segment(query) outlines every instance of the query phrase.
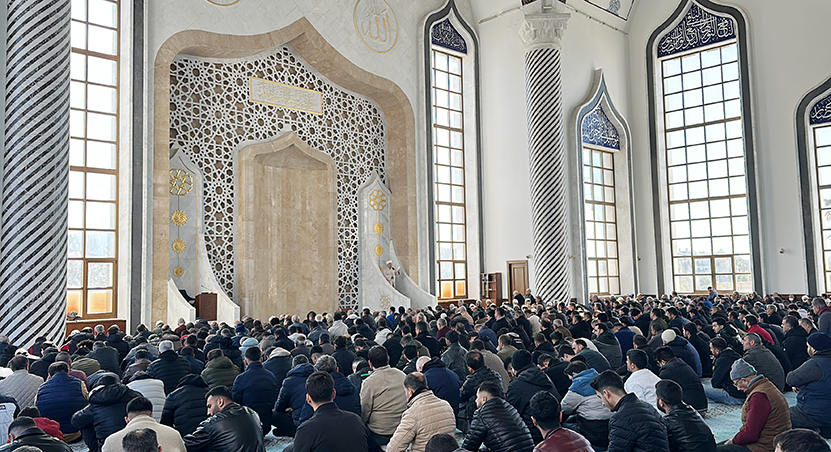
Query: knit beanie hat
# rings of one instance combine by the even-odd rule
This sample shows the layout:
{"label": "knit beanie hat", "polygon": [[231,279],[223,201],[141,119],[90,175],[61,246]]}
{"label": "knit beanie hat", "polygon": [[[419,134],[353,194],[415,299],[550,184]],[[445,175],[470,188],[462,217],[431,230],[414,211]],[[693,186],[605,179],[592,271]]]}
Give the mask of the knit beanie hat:
{"label": "knit beanie hat", "polygon": [[172,342],[168,340],[164,340],[159,343],[159,344],[158,348],[160,353],[171,350],[173,350],[174,346]]}
{"label": "knit beanie hat", "polygon": [[532,364],[532,354],[526,350],[520,349],[515,352],[512,357],[511,364],[514,369],[518,372],[524,369]]}
{"label": "knit beanie hat", "polygon": [[751,365],[742,359],[738,359],[733,363],[731,367],[730,376],[731,380],[735,380],[743,378],[758,374],[757,373],[756,369]]}
{"label": "knit beanie hat", "polygon": [[247,338],[242,341],[240,348],[240,353],[244,356],[247,349],[253,347],[257,347],[259,343],[256,339],[252,338]]}
{"label": "knit beanie hat", "polygon": [[831,337],[827,334],[823,332],[815,332],[809,336],[807,340],[810,345],[816,350],[820,351],[824,350],[831,349]]}

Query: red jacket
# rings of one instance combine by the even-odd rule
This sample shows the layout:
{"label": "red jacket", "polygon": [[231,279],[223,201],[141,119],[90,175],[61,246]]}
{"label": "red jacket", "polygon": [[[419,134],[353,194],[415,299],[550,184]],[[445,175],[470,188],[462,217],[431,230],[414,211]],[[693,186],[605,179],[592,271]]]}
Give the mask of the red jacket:
{"label": "red jacket", "polygon": [[542,442],[541,442],[534,448],[534,452],[592,452],[594,451],[588,440],[578,433],[566,428],[561,427],[548,433]]}
{"label": "red jacket", "polygon": [[38,428],[39,428],[49,435],[60,440],[64,439],[62,432],[60,430],[60,424],[53,420],[46,418],[42,417],[38,417],[33,419]]}
{"label": "red jacket", "polygon": [[747,333],[757,333],[765,340],[769,343],[773,344],[775,343],[772,338],[770,334],[764,329],[757,324],[750,327],[747,331]]}

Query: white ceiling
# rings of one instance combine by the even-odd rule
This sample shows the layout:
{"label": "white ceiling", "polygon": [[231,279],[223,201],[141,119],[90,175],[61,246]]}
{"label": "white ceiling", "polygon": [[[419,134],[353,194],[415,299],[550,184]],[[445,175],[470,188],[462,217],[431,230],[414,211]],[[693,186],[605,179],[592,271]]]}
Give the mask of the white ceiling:
{"label": "white ceiling", "polygon": [[[566,2],[569,7],[593,18],[619,28],[628,29],[627,21],[597,6],[605,3],[610,0],[567,0]],[[506,12],[514,10],[522,6],[520,0],[470,0],[476,22],[480,24],[483,20],[487,20]],[[623,10],[631,5],[631,14],[635,13],[637,0],[621,0]],[[628,15],[630,20],[629,11],[620,11],[620,15],[624,17]]]}

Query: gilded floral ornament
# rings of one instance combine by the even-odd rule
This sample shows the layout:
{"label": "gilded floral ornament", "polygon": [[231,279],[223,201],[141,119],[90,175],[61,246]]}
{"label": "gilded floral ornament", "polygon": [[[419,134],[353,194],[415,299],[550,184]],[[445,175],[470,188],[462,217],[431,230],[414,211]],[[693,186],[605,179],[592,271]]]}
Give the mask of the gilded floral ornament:
{"label": "gilded floral ornament", "polygon": [[385,194],[380,190],[375,190],[369,194],[369,204],[372,209],[377,211],[381,211],[385,209],[387,204],[387,199]]}
{"label": "gilded floral ornament", "polygon": [[173,274],[177,277],[180,277],[184,275],[184,270],[182,267],[178,266],[173,270]]}
{"label": "gilded floral ornament", "polygon": [[384,250],[382,246],[379,245],[375,247],[375,252],[377,256],[381,256],[383,254]]}
{"label": "gilded floral ornament", "polygon": [[172,214],[171,219],[172,223],[179,227],[184,226],[187,222],[187,214],[181,210],[177,210]]}
{"label": "gilded floral ornament", "polygon": [[384,226],[379,222],[374,225],[374,232],[379,235],[383,233],[384,231]]}
{"label": "gilded floral ornament", "polygon": [[185,251],[186,247],[186,246],[185,242],[180,239],[178,239],[173,242],[172,247],[173,251],[177,253],[178,254],[180,254]]}
{"label": "gilded floral ornament", "polygon": [[171,169],[169,173],[170,175],[170,194],[176,196],[183,196],[189,193],[193,189],[194,183],[192,176],[184,170],[178,169]]}

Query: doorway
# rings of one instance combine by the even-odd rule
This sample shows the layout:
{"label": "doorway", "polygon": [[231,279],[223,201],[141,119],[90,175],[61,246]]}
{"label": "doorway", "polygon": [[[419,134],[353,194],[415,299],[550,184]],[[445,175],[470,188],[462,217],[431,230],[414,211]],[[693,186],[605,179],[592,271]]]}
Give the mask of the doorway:
{"label": "doorway", "polygon": [[529,284],[528,279],[528,261],[526,260],[507,261],[508,269],[508,273],[507,271],[508,278],[509,298],[513,298],[513,292],[516,291],[523,295],[528,288]]}

